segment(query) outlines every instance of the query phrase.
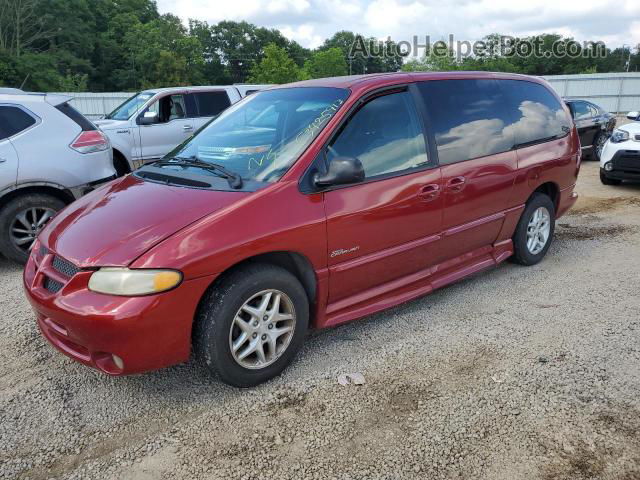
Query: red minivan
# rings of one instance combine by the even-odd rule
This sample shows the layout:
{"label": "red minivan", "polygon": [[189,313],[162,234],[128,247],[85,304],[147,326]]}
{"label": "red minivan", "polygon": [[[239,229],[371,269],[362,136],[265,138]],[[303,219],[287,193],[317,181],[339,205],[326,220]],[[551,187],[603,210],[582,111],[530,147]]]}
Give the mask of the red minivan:
{"label": "red minivan", "polygon": [[544,257],[552,241],[555,221],[576,202],[575,186],[580,164],[579,140],[568,109],[544,80],[527,76],[479,72],[399,73],[320,79],[285,85],[255,93],[224,112],[164,158],[108,184],[67,207],[48,224],[35,243],[24,273],[24,285],[44,337],[65,355],[111,375],[138,373],[189,360],[191,351],[225,382],[242,387],[253,386],[278,374],[292,361],[310,327],[330,327],[397,305],[511,258],[521,265],[534,265]]}

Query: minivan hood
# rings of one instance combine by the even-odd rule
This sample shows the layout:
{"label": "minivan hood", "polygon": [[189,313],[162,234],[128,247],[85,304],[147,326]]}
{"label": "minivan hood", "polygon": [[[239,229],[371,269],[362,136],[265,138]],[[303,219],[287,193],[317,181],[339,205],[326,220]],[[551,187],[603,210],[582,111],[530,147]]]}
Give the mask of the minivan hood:
{"label": "minivan hood", "polygon": [[95,120],[92,122],[102,130],[108,130],[126,127],[130,126],[128,120],[120,120],[102,119],[100,120]]}
{"label": "minivan hood", "polygon": [[251,193],[234,191],[229,192],[186,188],[148,182],[131,175],[116,180],[89,194],[67,207],[46,226],[39,237],[41,242],[55,253],[81,267],[126,266],[155,245],[181,229],[203,217],[240,200]]}

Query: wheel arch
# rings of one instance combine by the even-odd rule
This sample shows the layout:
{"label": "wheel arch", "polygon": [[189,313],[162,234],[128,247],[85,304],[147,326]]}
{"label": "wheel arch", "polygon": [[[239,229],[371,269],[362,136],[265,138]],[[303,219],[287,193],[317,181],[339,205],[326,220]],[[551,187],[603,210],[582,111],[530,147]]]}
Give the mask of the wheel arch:
{"label": "wheel arch", "polygon": [[68,205],[76,199],[69,190],[63,187],[54,184],[46,183],[31,183],[29,184],[22,184],[0,194],[0,210],[8,203],[19,196],[31,194],[46,194],[56,198]]}
{"label": "wheel arch", "polygon": [[119,176],[126,174],[131,172],[131,167],[130,163],[125,155],[116,147],[112,147],[113,153],[113,161],[114,167]]}
{"label": "wheel arch", "polygon": [[[552,201],[557,212],[559,204],[560,196],[560,189],[558,185],[554,182],[545,182],[540,185],[533,191],[531,195],[535,193],[542,193],[548,196]],[[528,198],[527,202],[530,200]]]}

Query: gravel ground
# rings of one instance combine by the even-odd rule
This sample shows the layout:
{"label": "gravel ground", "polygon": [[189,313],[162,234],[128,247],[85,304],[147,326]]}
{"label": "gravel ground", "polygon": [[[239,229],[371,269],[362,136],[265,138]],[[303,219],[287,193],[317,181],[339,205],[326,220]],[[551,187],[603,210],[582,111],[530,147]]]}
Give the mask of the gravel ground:
{"label": "gravel ground", "polygon": [[[640,186],[604,187],[598,182],[595,162],[584,164],[578,189],[582,196],[574,212],[560,220],[554,244],[544,262],[531,268],[505,264],[418,300],[340,328],[313,333],[294,365],[276,380],[252,390],[235,390],[210,379],[198,366],[188,364],[145,375],[113,379],[79,365],[53,351],[40,336],[21,290],[20,269],[0,259],[0,476],[5,478],[250,479],[298,478],[333,479],[461,478],[466,479],[640,479],[640,214]],[[348,372],[363,372],[367,384],[340,386],[335,377]]]}

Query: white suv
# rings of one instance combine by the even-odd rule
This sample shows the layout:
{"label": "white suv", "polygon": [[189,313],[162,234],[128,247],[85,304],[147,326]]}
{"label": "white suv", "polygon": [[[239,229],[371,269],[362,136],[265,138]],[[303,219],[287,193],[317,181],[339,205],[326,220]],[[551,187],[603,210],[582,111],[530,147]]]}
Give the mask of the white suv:
{"label": "white suv", "polygon": [[0,253],[10,259],[20,262],[26,261],[29,249],[38,233],[54,214],[65,206],[105,181],[115,178],[110,144],[104,134],[68,103],[72,98],[60,95],[26,93],[16,89],[0,89]]}
{"label": "white suv", "polygon": [[614,130],[611,136],[603,148],[600,159],[600,178],[603,184],[608,185],[619,185],[624,180],[631,180],[640,181],[640,112],[630,112],[627,116],[632,122],[620,126]]}
{"label": "white suv", "polygon": [[206,123],[225,109],[253,92],[266,88],[269,85],[236,85],[232,86],[175,87],[155,89],[139,92],[127,100],[104,118],[95,122],[109,138],[113,147],[114,165],[119,175],[123,175],[150,161],[159,159],[185,140]]}

